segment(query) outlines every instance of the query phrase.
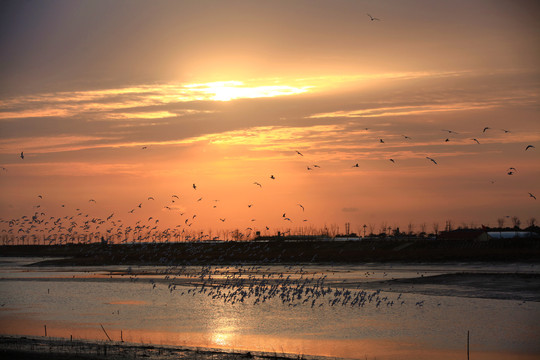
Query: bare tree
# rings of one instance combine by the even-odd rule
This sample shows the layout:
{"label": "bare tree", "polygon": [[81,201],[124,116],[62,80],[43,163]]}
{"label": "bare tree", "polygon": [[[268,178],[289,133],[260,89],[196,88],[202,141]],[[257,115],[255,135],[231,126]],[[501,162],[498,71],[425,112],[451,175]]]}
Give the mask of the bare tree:
{"label": "bare tree", "polygon": [[536,220],[537,222],[536,218],[532,217],[527,221],[529,227],[534,227],[536,224]]}
{"label": "bare tree", "polygon": [[387,225],[386,221],[383,221],[381,224],[380,228],[379,229],[379,234],[383,234],[383,233],[385,234],[386,233]]}
{"label": "bare tree", "polygon": [[438,222],[434,222],[432,225],[433,231],[435,235],[438,235],[439,231],[439,224]]}
{"label": "bare tree", "polygon": [[413,222],[409,222],[407,227],[407,231],[409,236],[413,236],[412,235],[414,231],[414,224],[411,223]]}
{"label": "bare tree", "polygon": [[514,229],[519,229],[521,224],[521,223],[520,219],[516,216],[514,216],[511,218]]}
{"label": "bare tree", "polygon": [[503,218],[499,218],[498,217],[497,222],[499,228],[504,228],[505,219]]}

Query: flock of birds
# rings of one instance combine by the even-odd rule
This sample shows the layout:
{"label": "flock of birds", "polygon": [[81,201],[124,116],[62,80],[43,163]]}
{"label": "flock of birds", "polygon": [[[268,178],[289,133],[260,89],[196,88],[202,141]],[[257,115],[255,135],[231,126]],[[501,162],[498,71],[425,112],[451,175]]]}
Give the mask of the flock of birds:
{"label": "flock of birds", "polygon": [[[1,233],[8,236],[2,238],[3,244],[27,243],[59,244],[71,242],[88,242],[99,241],[104,236],[106,240],[119,243],[139,242],[207,240],[229,240],[229,235],[237,240],[251,238],[256,232],[262,230],[265,234],[270,230],[269,226],[258,223],[256,218],[250,218],[249,222],[254,225],[247,227],[243,230],[234,232],[224,231],[215,236],[190,229],[198,217],[196,212],[188,214],[180,205],[182,196],[173,193],[160,209],[176,213],[180,216],[177,225],[173,228],[160,228],[159,223],[160,219],[154,216],[139,219],[134,222],[133,218],[124,219],[114,212],[103,218],[90,215],[90,211],[83,211],[81,207],[70,210],[72,215],[56,216],[48,216],[45,207],[41,202],[45,199],[41,194],[36,197],[40,200],[34,207],[33,214],[11,219],[0,219]],[[297,203],[297,212],[291,209],[282,213],[280,217],[284,222],[308,222],[303,216],[300,221],[288,215],[292,210],[298,216],[304,214],[306,209],[301,203]],[[156,201],[155,196],[148,196],[145,200],[140,201],[126,213],[133,217],[145,206]],[[217,209],[220,200],[216,199],[207,202],[204,196],[198,196],[196,203],[210,203],[210,208]],[[511,176],[517,173],[517,168],[509,167],[506,171],[507,176]],[[306,166],[308,171],[322,167],[318,164],[311,164]],[[439,165],[438,161],[431,156],[424,157],[434,165]],[[524,145],[524,151],[531,151],[535,149],[534,144]],[[263,189],[263,181],[253,181],[253,185]],[[275,181],[279,178],[274,174],[270,174],[267,181]],[[295,155],[304,158],[304,153],[299,150],[294,150]],[[450,135],[457,135],[457,131],[442,129]],[[218,221],[225,223],[228,218],[217,216]],[[412,140],[411,136],[401,135],[407,142]],[[195,191],[200,191],[194,182],[190,187]],[[528,192],[529,198],[536,200],[534,193]],[[482,129],[483,134],[491,130],[490,126]],[[88,200],[88,204],[97,204],[94,198]],[[354,163],[352,168],[360,168],[360,163]],[[251,209],[255,204],[251,202],[245,205]],[[385,144],[385,139],[379,138],[378,143]],[[24,161],[25,155],[21,151],[20,158]],[[505,133],[510,133],[509,129],[500,129]],[[470,140],[480,144],[476,137]],[[396,164],[396,159],[390,158],[391,163]],[[444,141],[449,142],[451,137],[447,137]],[[65,208],[65,204],[61,204],[60,208]],[[158,210],[154,205],[152,211]]]}
{"label": "flock of birds", "polygon": [[[54,216],[48,216],[41,204],[35,204],[33,214],[9,220],[0,219],[0,224],[8,224],[0,230],[11,237],[2,241],[16,243],[18,238],[29,241],[29,236],[37,236],[42,238],[44,243],[59,243],[71,241],[77,237],[79,242],[82,234],[88,239],[82,241],[92,241],[100,233],[108,239],[117,239],[121,242],[136,241],[156,241],[156,238],[176,240],[217,240],[219,236],[213,237],[209,234],[203,234],[190,230],[198,215],[194,212],[189,214],[177,205],[181,202],[180,195],[173,194],[163,205],[162,209],[178,213],[180,217],[175,228],[163,230],[159,228],[159,220],[153,216],[143,219],[138,219],[133,226],[125,223],[133,224],[133,218],[129,218],[126,222],[115,212],[104,218],[93,216],[79,208],[75,208],[75,215]],[[298,209],[301,209],[301,214],[290,209],[282,212],[281,220],[285,222],[301,224],[309,221],[304,215],[306,208],[298,202]],[[253,225],[248,226],[241,232],[235,234],[236,238],[249,238],[254,232],[261,231],[266,232],[271,229],[268,225],[260,223],[254,218],[249,218],[248,223]],[[154,196],[149,196],[146,200],[138,202],[127,214],[134,215],[142,208],[146,201],[155,201]],[[445,143],[451,142],[458,132],[448,129],[441,129],[449,136],[444,139]],[[321,164],[305,164],[307,171],[313,171],[321,168]],[[434,165],[439,166],[439,161],[432,156],[426,154],[425,159]],[[517,169],[509,166],[506,170],[506,175],[511,176],[517,174]],[[228,221],[227,216],[216,216],[216,222],[224,223]],[[524,151],[531,151],[535,149],[535,145],[529,144],[524,146]],[[264,182],[259,180],[252,183],[262,190]],[[487,126],[482,129],[482,135],[495,130]],[[268,176],[269,181],[276,181],[279,177],[273,173]],[[393,165],[398,165],[399,159],[393,157],[388,159]],[[217,208],[219,200],[211,200],[211,208]],[[370,21],[380,21],[382,20],[367,13]],[[480,146],[479,136],[469,139]],[[405,135],[401,135],[405,141],[413,141],[412,137]],[[361,168],[361,164],[357,162],[351,165],[352,168]],[[527,192],[529,198],[536,200],[536,196],[531,192]],[[296,155],[304,158],[304,154],[299,150],[295,150]],[[25,152],[20,151],[20,159],[25,161]],[[197,198],[197,203],[204,203],[204,196]],[[386,144],[385,139],[378,137],[378,143]],[[511,130],[499,129],[506,134],[510,134]],[[192,189],[197,191],[197,185],[193,182]],[[295,212],[296,217],[290,216],[291,211]],[[252,208],[255,204],[249,203],[247,207]],[[143,146],[141,150],[147,150],[149,146]],[[96,199],[90,199],[90,203],[96,203]],[[39,199],[43,201],[43,195],[38,195]],[[64,239],[58,237],[62,234],[66,235]],[[229,233],[223,234],[228,239]],[[491,179],[492,185],[496,181]],[[2,167],[3,172],[8,170]]]}
{"label": "flock of birds", "polygon": [[[406,302],[402,293],[397,294],[384,292],[380,289],[372,290],[365,290],[367,283],[357,284],[352,284],[340,279],[332,280],[328,278],[328,272],[308,271],[299,266],[285,266],[283,270],[278,272],[275,268],[253,265],[245,266],[239,265],[222,267],[209,265],[197,268],[188,266],[173,267],[163,270],[163,278],[144,279],[151,275],[147,273],[134,273],[130,267],[123,276],[128,276],[131,282],[147,281],[154,290],[159,286],[167,286],[168,291],[176,293],[181,296],[196,295],[207,296],[216,301],[221,301],[225,304],[244,304],[259,305],[276,299],[285,306],[294,307],[301,305],[310,307],[337,306],[363,307],[369,305],[377,307],[391,307],[395,305],[403,306]],[[375,272],[366,271],[365,277],[372,280]],[[424,300],[414,303],[419,307],[424,306]],[[383,278],[387,275],[385,271]]]}

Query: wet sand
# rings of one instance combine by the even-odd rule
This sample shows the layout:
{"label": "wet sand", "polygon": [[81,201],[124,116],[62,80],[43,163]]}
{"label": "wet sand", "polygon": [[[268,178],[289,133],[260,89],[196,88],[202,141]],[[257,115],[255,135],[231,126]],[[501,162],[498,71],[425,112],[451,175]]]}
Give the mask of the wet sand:
{"label": "wet sand", "polygon": [[454,274],[449,274],[382,281],[355,283],[347,284],[347,287],[354,287],[359,286],[363,288],[404,293],[414,293],[426,295],[443,296],[456,296],[465,297],[497,299],[540,302],[540,274],[514,273],[456,273]]}
{"label": "wet sand", "polygon": [[[115,360],[130,360],[140,358],[151,360],[191,359],[202,360],[233,360],[248,359],[261,360],[268,359],[285,360],[305,358],[300,355],[294,355],[242,352],[228,352],[201,348],[197,349],[168,346],[149,345],[115,342],[104,342],[62,339],[56,338],[0,336],[0,357],[5,359],[66,360],[70,359],[79,360],[96,360],[100,359]],[[306,359],[323,359],[319,358],[309,357]]]}

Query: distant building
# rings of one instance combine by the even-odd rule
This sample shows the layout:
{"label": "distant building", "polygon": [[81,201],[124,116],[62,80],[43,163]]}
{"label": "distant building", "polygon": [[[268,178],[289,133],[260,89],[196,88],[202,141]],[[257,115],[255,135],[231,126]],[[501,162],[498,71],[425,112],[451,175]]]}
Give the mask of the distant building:
{"label": "distant building", "polygon": [[454,240],[458,241],[458,240],[481,241],[485,241],[489,240],[488,234],[485,230],[479,229],[459,229],[451,231],[441,231],[437,239],[442,240]]}
{"label": "distant building", "polygon": [[342,235],[337,235],[332,239],[335,241],[360,241],[361,239],[360,237],[353,233],[352,234]]}
{"label": "distant building", "polygon": [[489,238],[494,239],[508,239],[523,238],[538,237],[538,234],[534,232],[528,231],[488,231],[487,234]]}

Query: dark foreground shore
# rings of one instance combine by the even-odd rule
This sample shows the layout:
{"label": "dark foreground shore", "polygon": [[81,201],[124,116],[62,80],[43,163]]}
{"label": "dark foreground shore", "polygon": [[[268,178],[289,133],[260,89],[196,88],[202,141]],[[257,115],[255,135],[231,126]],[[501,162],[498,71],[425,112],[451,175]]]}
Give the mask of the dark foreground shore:
{"label": "dark foreground shore", "polygon": [[197,349],[152,345],[132,344],[116,342],[103,342],[52,338],[32,337],[0,336],[0,359],[27,360],[130,360],[136,359],[157,360],[187,359],[204,360],[245,360],[249,359],[260,360],[280,360],[303,359],[302,355],[294,355],[242,352],[229,352],[210,349]]}
{"label": "dark foreground shore", "polygon": [[315,263],[413,262],[480,261],[517,261],[540,262],[540,238],[525,238],[523,239],[501,239],[485,241],[453,240],[373,240],[351,241],[316,241],[224,242],[105,244],[31,245],[0,246],[0,256],[54,257],[63,258],[40,263],[39,265],[71,266],[84,265],[187,265],[257,263],[262,264]]}

